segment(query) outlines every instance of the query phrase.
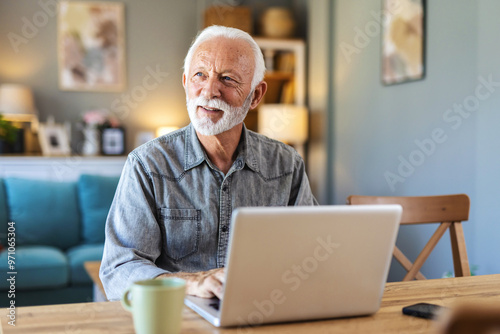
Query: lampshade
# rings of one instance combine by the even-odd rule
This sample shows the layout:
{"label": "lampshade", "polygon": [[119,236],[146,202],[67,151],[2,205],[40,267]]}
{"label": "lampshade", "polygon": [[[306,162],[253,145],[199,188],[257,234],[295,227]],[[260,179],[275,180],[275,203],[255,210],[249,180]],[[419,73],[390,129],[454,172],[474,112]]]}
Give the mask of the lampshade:
{"label": "lampshade", "polygon": [[297,105],[285,104],[262,104],[258,110],[258,131],[262,134],[274,139],[290,144],[302,144],[307,140],[308,134],[308,112],[306,107]]}
{"label": "lampshade", "polygon": [[0,86],[0,112],[6,119],[14,121],[32,121],[36,116],[37,112],[34,103],[33,93],[29,87],[17,84],[4,84]]}
{"label": "lampshade", "polygon": [[176,126],[165,126],[157,128],[156,132],[156,136],[159,137],[163,135],[167,134],[180,128]]}

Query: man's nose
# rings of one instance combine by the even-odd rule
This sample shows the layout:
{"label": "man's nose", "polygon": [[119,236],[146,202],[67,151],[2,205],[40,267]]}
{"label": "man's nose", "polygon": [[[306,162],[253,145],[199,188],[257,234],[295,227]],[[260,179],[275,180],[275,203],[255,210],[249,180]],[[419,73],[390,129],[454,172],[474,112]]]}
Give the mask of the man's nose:
{"label": "man's nose", "polygon": [[220,82],[216,76],[211,76],[205,82],[205,84],[203,88],[202,93],[205,98],[209,100],[215,98],[217,98],[221,96],[220,86]]}

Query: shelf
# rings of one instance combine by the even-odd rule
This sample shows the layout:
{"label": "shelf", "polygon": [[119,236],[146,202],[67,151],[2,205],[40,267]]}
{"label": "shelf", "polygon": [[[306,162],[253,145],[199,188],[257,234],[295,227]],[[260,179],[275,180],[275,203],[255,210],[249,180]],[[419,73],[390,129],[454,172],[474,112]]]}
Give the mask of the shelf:
{"label": "shelf", "polygon": [[[266,73],[266,81],[273,80],[280,80],[293,81],[293,103],[299,105],[305,105],[305,86],[306,82],[305,53],[305,44],[303,40],[297,39],[280,39],[260,37],[253,37],[262,50],[266,61],[266,67],[272,70]],[[293,57],[285,59],[284,64],[279,64],[279,60],[274,59],[278,53],[292,53]],[[280,71],[280,69],[275,69],[276,65],[290,70],[284,71]],[[270,101],[274,103],[281,103],[281,98],[278,97],[276,101]]]}
{"label": "shelf", "polygon": [[265,77],[266,80],[290,80],[294,79],[294,73],[292,72],[274,71],[270,71],[272,72],[266,72]]}
{"label": "shelf", "polygon": [[263,103],[292,103],[300,105],[305,105],[306,96],[305,84],[306,86],[306,66],[305,62],[306,58],[305,47],[304,41],[299,39],[282,39],[259,37],[254,37],[255,42],[260,46],[266,62],[266,67],[270,71],[266,73],[265,79],[268,83],[268,94]]}
{"label": "shelf", "polygon": [[91,174],[109,176],[119,176],[127,157],[125,156],[72,156],[58,157],[38,156],[16,155],[0,156],[0,178],[13,177],[59,181],[76,181],[81,174]]}

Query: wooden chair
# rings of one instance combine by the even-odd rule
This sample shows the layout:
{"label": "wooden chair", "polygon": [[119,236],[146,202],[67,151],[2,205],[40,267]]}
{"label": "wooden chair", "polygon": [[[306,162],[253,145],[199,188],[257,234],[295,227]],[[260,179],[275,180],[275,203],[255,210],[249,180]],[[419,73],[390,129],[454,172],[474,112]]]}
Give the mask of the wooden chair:
{"label": "wooden chair", "polygon": [[403,208],[403,212],[400,224],[404,225],[411,224],[441,223],[437,229],[413,263],[395,245],[393,255],[408,272],[402,281],[407,281],[415,279],[426,279],[424,275],[420,272],[422,266],[432,251],[447,229],[450,228],[450,234],[454,265],[455,276],[470,276],[470,270],[467,256],[464,236],[461,222],[468,220],[469,215],[470,201],[469,197],[464,194],[459,194],[455,195],[410,197],[392,197],[364,196],[352,195],[347,198],[347,204],[357,205],[364,204],[400,204]]}

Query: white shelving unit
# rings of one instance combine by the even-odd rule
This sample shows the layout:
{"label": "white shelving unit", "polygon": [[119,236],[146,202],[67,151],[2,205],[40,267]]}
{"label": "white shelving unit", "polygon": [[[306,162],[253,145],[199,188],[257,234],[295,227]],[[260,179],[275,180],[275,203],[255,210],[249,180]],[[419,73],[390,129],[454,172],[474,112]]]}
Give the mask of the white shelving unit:
{"label": "white shelving unit", "polygon": [[[262,50],[267,63],[271,62],[275,52],[283,51],[292,52],[294,55],[294,61],[295,61],[293,73],[294,81],[294,104],[305,106],[306,98],[306,61],[305,44],[303,40],[295,39],[278,39],[258,37],[253,37]],[[266,63],[266,67],[269,67]],[[269,71],[271,74],[273,71]]]}
{"label": "white shelving unit", "polygon": [[56,181],[62,182],[65,181],[76,181],[81,174],[90,174],[108,176],[120,176],[126,159],[126,156],[114,157],[101,156],[93,157],[71,156],[63,157],[25,156],[0,156],[0,178],[11,177],[15,177]]}

